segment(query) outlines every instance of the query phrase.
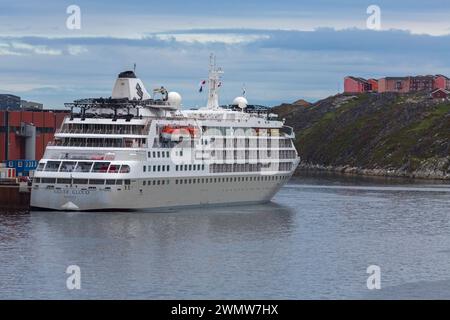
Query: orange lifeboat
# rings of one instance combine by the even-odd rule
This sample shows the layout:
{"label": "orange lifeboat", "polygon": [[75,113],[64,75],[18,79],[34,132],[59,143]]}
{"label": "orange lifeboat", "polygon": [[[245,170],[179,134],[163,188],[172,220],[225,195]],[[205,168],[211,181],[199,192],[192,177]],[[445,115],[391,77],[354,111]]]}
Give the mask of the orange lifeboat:
{"label": "orange lifeboat", "polygon": [[164,139],[171,140],[176,128],[172,126],[166,126],[162,128],[161,134]]}
{"label": "orange lifeboat", "polygon": [[198,135],[198,128],[197,128],[193,126],[174,126],[166,125],[168,126],[164,126],[161,132],[162,137],[167,140],[176,141],[180,140],[181,137],[186,138],[190,138],[197,137]]}

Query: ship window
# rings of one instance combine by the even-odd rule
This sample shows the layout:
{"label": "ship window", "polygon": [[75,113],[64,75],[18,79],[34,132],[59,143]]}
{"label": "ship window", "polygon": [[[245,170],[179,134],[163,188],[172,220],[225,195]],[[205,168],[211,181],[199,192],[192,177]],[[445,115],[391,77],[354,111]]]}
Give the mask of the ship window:
{"label": "ship window", "polygon": [[156,171],[156,166],[153,166],[153,171]]}
{"label": "ship window", "polygon": [[143,186],[145,186],[146,185],[146,181],[144,180],[143,182]]}
{"label": "ship window", "polygon": [[164,159],[165,156],[165,152],[162,152],[162,156]]}
{"label": "ship window", "polygon": [[176,179],[175,182],[175,184],[178,184],[178,179]]}
{"label": "ship window", "polygon": [[183,156],[183,151],[181,150],[180,152],[180,156]]}
{"label": "ship window", "polygon": [[108,172],[109,173],[118,173],[119,171],[120,165],[110,165]]}
{"label": "ship window", "polygon": [[178,165],[175,166],[176,171],[178,171]]}
{"label": "ship window", "polygon": [[170,171],[170,167],[171,166],[167,165],[167,171]]}
{"label": "ship window", "polygon": [[55,183],[56,181],[56,179],[54,178],[42,178],[41,182],[44,183]]}
{"label": "ship window", "polygon": [[153,158],[157,157],[156,156],[156,152],[154,150],[153,152]]}
{"label": "ship window", "polygon": [[205,166],[206,165],[202,164],[202,170],[205,170]]}
{"label": "ship window", "polygon": [[169,151],[166,151],[166,157],[167,157],[171,156],[169,155]]}
{"label": "ship window", "polygon": [[101,185],[105,184],[105,180],[103,179],[89,179],[89,184],[94,185]]}
{"label": "ship window", "polygon": [[77,165],[74,170],[76,172],[90,172],[93,162],[78,162]]}
{"label": "ship window", "polygon": [[34,179],[34,183],[40,183],[40,178],[34,178],[33,181]]}
{"label": "ship window", "polygon": [[122,185],[122,180],[116,180],[116,185]]}
{"label": "ship window", "polygon": [[193,170],[192,169],[192,165],[189,165],[189,171]]}
{"label": "ship window", "polygon": [[158,151],[157,153],[157,157],[160,158],[161,156],[160,157],[160,152]]}
{"label": "ship window", "polygon": [[59,184],[71,184],[71,179],[58,178],[56,183]]}
{"label": "ship window", "polygon": [[161,171],[161,167],[159,164],[157,167],[157,171],[160,172]]}
{"label": "ship window", "polygon": [[73,179],[73,184],[88,184],[88,179]]}
{"label": "ship window", "polygon": [[60,165],[60,161],[48,161],[46,167],[45,166],[45,171],[51,171],[55,172],[59,170],[58,169]]}
{"label": "ship window", "polygon": [[181,184],[183,184],[183,180],[181,178],[180,183]]}
{"label": "ship window", "polygon": [[36,171],[43,171],[45,164],[46,163],[39,163],[38,167],[37,167]]}
{"label": "ship window", "polygon": [[143,172],[146,172],[146,166],[144,164],[143,168]]}
{"label": "ship window", "polygon": [[127,165],[122,165],[120,169],[120,173],[129,173],[130,171],[130,167]]}
{"label": "ship window", "polygon": [[148,158],[151,158],[151,152],[148,152]]}
{"label": "ship window", "polygon": [[159,181],[161,180],[157,180],[157,185],[160,185],[161,182]]}
{"label": "ship window", "polygon": [[95,162],[93,166],[92,172],[102,173],[106,173],[108,169],[110,162]]}
{"label": "ship window", "polygon": [[162,167],[162,171],[165,171],[165,166],[163,165]]}
{"label": "ship window", "polygon": [[114,185],[115,184],[115,180],[113,179],[107,179],[106,181],[106,185]]}
{"label": "ship window", "polygon": [[130,185],[130,180],[124,180],[125,185]]}

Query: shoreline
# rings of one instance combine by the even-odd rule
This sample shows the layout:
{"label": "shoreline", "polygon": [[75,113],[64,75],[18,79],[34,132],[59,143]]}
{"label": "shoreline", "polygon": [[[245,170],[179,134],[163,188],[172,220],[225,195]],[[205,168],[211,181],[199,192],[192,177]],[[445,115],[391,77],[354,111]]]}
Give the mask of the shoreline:
{"label": "shoreline", "polygon": [[300,163],[294,172],[294,176],[299,176],[302,172],[323,173],[325,172],[330,173],[340,174],[348,176],[378,177],[383,178],[401,178],[425,180],[450,181],[450,173],[446,173],[442,171],[419,171],[409,172],[404,170],[396,169],[371,169],[349,166],[351,165],[335,166],[326,166],[318,164]]}

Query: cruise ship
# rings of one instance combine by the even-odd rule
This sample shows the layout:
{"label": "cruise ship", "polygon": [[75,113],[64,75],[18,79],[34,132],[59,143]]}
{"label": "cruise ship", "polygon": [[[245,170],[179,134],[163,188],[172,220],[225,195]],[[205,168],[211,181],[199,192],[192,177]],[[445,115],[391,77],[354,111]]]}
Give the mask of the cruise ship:
{"label": "cruise ship", "polygon": [[36,169],[32,187],[31,206],[35,208],[69,211],[114,210],[131,210],[231,204],[246,204],[268,202],[291,177],[300,160],[293,143],[295,138],[293,130],[267,108],[248,104],[245,96],[237,97],[231,105],[219,106],[219,94],[223,71],[216,66],[215,58],[211,57],[208,80],[204,82],[208,87],[208,99],[205,107],[193,109],[183,109],[181,96],[176,92],[169,92],[163,87],[156,89],[150,94],[133,70],[119,73],[110,98],[97,98],[77,100],[66,105],[71,111],[55,134],[54,139],[48,146]]}

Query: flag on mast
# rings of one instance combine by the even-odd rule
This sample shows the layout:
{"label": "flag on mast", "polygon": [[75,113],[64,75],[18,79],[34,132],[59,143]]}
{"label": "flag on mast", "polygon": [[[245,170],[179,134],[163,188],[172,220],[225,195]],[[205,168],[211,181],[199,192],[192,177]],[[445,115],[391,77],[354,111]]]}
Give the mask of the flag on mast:
{"label": "flag on mast", "polygon": [[242,96],[245,96],[246,92],[245,84],[243,84],[242,91]]}
{"label": "flag on mast", "polygon": [[199,85],[199,92],[202,92],[203,91],[203,87],[206,83],[206,80],[202,80]]}

